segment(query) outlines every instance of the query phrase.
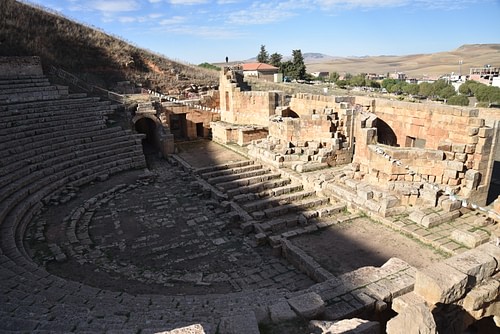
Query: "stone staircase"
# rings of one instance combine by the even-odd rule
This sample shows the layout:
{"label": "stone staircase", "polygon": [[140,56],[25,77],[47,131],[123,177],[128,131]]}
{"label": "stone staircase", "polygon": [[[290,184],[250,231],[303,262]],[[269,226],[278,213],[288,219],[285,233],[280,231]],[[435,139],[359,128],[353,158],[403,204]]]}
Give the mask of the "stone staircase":
{"label": "stone staircase", "polygon": [[221,193],[230,201],[234,203],[244,212],[242,225],[246,232],[254,232],[258,239],[258,243],[264,243],[277,237],[285,237],[315,230],[319,220],[341,212],[346,208],[345,204],[335,202],[328,198],[319,195],[313,190],[304,189],[302,183],[284,175],[280,171],[276,171],[250,160],[212,166],[195,170],[197,174],[211,186]]}

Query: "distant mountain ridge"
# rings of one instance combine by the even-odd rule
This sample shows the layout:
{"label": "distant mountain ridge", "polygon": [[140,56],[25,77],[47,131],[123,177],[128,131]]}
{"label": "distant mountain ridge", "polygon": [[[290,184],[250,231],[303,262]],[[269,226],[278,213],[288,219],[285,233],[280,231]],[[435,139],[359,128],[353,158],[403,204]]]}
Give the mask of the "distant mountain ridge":
{"label": "distant mountain ridge", "polygon": [[[500,66],[500,44],[465,44],[451,51],[438,52],[427,54],[393,55],[339,57],[315,52],[305,52],[302,54],[309,73],[314,72],[323,71],[354,74],[359,73],[371,73],[384,74],[394,72],[404,72],[413,77],[432,77],[452,73],[468,74],[471,67],[480,67],[490,63],[493,66]],[[291,56],[283,57],[283,61],[291,60]],[[244,62],[256,61],[256,56]]]}
{"label": "distant mountain ridge", "polygon": [[373,73],[384,74],[394,72],[404,72],[413,77],[433,77],[445,74],[455,73],[456,74],[468,74],[471,67],[481,67],[488,63],[494,66],[500,66],[500,44],[465,44],[454,50],[427,54],[395,55],[366,56],[358,57],[335,57],[327,55],[314,53],[303,53],[305,54],[313,54],[313,57],[304,57],[308,72],[324,71],[355,74],[358,73]]}

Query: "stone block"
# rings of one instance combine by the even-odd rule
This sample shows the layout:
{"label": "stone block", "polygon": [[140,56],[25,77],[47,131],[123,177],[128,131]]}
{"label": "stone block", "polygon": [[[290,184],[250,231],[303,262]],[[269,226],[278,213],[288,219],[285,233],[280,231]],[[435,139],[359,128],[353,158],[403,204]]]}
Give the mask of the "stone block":
{"label": "stone block", "polygon": [[500,270],[500,247],[495,246],[495,244],[490,242],[491,243],[486,243],[477,247],[476,250],[483,252],[495,258],[497,264],[496,271]]}
{"label": "stone block", "polygon": [[441,216],[437,213],[430,213],[425,216],[420,223],[420,224],[426,228],[431,228],[437,226],[443,222],[443,220]]}
{"label": "stone block", "polygon": [[392,208],[398,205],[399,205],[399,200],[396,196],[390,195],[386,195],[388,196],[383,197],[380,202],[381,206],[382,207],[386,209]]}
{"label": "stone block", "polygon": [[460,243],[464,245],[469,248],[474,248],[488,241],[489,237],[486,233],[486,237],[485,234],[472,232],[457,229],[451,232],[451,239]]}
{"label": "stone block", "polygon": [[428,334],[433,334],[437,333],[437,327],[431,311],[423,302],[419,304],[413,305],[406,307],[403,312],[399,314],[395,317],[388,321],[386,329],[387,334],[415,333]]}
{"label": "stone block", "polygon": [[259,334],[258,321],[257,323],[256,317],[253,311],[250,311],[245,314],[231,316],[222,318],[219,327],[218,333],[223,334],[231,334],[235,333],[248,334]]}
{"label": "stone block", "polygon": [[425,303],[425,301],[422,297],[417,294],[413,292],[410,292],[398,297],[397,297],[392,300],[392,308],[395,312],[400,313],[404,312],[405,309],[409,306],[418,304]]}
{"label": "stone block", "polygon": [[467,186],[470,188],[477,188],[481,179],[481,173],[478,171],[471,169],[470,169],[465,172],[465,178],[467,181]]}
{"label": "stone block", "polygon": [[481,127],[478,132],[478,136],[482,138],[491,137],[493,133],[493,129],[489,127]]}
{"label": "stone block", "polygon": [[286,301],[282,301],[275,304],[271,305],[269,309],[271,321],[275,323],[277,323],[294,319],[297,317],[296,313],[291,309],[289,303]]}
{"label": "stone block", "polygon": [[481,281],[491,276],[495,271],[497,263],[493,257],[480,251],[474,249],[460,254],[447,259],[442,262],[469,276],[468,286],[472,286]]}
{"label": "stone block", "polygon": [[204,334],[206,333],[202,325],[198,324],[197,324],[189,326],[180,328],[178,328],[165,332],[161,332],[161,334]]}
{"label": "stone block", "polygon": [[477,127],[469,127],[467,130],[468,135],[471,136],[477,135],[479,131],[479,128]]}
{"label": "stone block", "polygon": [[500,281],[493,279],[489,279],[475,286],[465,297],[463,301],[463,308],[471,314],[475,311],[482,309],[486,305],[490,303],[499,297],[500,293]]}
{"label": "stone block", "polygon": [[453,169],[445,169],[443,173],[443,176],[447,178],[456,179],[458,176],[458,171]]}
{"label": "stone block", "polygon": [[364,187],[363,188],[359,188],[357,189],[357,193],[358,197],[359,197],[364,200],[369,200],[373,198],[373,191],[368,188]]}
{"label": "stone block", "polygon": [[453,170],[460,172],[462,172],[464,169],[464,163],[463,163],[459,161],[447,161],[447,168]]}
{"label": "stone block", "polygon": [[454,201],[450,199],[446,199],[441,202],[441,206],[442,208],[445,212],[449,212],[453,211],[458,210],[461,208],[461,201]]}
{"label": "stone block", "polygon": [[465,151],[465,144],[453,144],[452,147],[452,152],[457,153],[464,153]]}
{"label": "stone block", "polygon": [[456,301],[462,297],[465,293],[465,290],[468,279],[467,275],[448,265],[443,263],[437,263],[416,272],[414,292],[423,297],[425,301],[431,304],[442,303],[448,304]]}
{"label": "stone block", "polygon": [[421,223],[423,218],[428,214],[423,211],[419,210],[414,210],[416,211],[411,212],[408,218],[412,221],[418,224],[420,224]]}
{"label": "stone block", "polygon": [[323,313],[325,308],[325,304],[321,297],[317,293],[313,292],[309,292],[289,299],[288,302],[292,309],[300,316],[307,319],[311,319],[315,318],[319,316]]}
{"label": "stone block", "polygon": [[310,320],[308,327],[312,334],[322,334],[326,333],[333,334],[349,333],[354,334],[380,334],[380,325],[377,321],[372,321],[356,318],[355,318],[331,322],[333,321]]}

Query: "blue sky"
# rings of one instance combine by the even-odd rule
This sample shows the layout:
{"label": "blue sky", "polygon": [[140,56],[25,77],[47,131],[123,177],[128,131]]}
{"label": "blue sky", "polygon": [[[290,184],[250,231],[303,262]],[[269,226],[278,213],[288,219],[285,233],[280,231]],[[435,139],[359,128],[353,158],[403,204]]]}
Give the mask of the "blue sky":
{"label": "blue sky", "polygon": [[122,38],[136,45],[164,55],[172,59],[195,64],[206,62],[223,62],[226,56],[232,61],[248,59],[257,55],[262,44],[269,53],[277,52],[285,56],[291,56],[292,50],[299,49],[303,52],[317,52],[335,56],[400,55],[449,51],[465,44],[488,43],[500,43],[500,0],[293,0],[277,1],[273,0],[253,1],[224,0],[26,0],[61,13],[65,16]]}

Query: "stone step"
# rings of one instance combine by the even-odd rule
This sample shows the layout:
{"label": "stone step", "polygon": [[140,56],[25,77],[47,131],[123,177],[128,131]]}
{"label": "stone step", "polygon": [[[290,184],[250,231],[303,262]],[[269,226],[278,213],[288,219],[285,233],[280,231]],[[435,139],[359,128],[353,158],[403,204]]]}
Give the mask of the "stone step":
{"label": "stone step", "polygon": [[5,112],[13,114],[26,113],[35,113],[39,110],[43,110],[45,111],[52,110],[56,110],[61,108],[65,108],[67,110],[72,108],[70,107],[77,107],[81,105],[83,106],[89,103],[107,104],[109,105],[112,103],[109,101],[102,101],[97,97],[86,97],[88,98],[76,99],[61,99],[49,101],[37,101],[14,103],[7,105],[1,107],[5,109]]}
{"label": "stone step", "polygon": [[33,87],[37,87],[50,86],[50,81],[49,83],[48,79],[43,79],[45,80],[26,82],[19,82],[5,83],[1,81],[0,82],[0,93],[5,90],[10,89],[21,89]]}
{"label": "stone step", "polygon": [[237,188],[231,189],[227,191],[228,198],[234,198],[241,195],[248,195],[253,196],[254,192],[255,193],[265,192],[266,190],[285,186],[292,181],[288,178],[277,178],[279,179],[274,179],[256,183],[246,186],[242,186]]}
{"label": "stone step", "polygon": [[202,174],[218,170],[230,169],[249,165],[254,164],[254,160],[241,160],[243,161],[230,162],[223,164],[216,165],[205,167],[199,168],[195,170],[195,173],[200,174]]}
{"label": "stone step", "polygon": [[266,210],[266,209],[291,203],[295,201],[299,201],[305,198],[315,195],[315,191],[299,191],[279,196],[275,196],[246,203],[242,207],[246,212],[262,211]]}
{"label": "stone step", "polygon": [[36,113],[18,113],[14,115],[3,117],[0,122],[0,128],[19,126],[25,123],[35,122],[49,118],[52,119],[56,119],[75,118],[85,116],[90,116],[94,115],[101,116],[107,115],[110,111],[110,106],[106,104],[99,104],[93,103],[85,106],[82,106],[69,109],[62,109],[48,110],[44,111],[40,110]]}
{"label": "stone step", "polygon": [[262,169],[262,165],[256,164],[252,164],[250,165],[249,165],[238,167],[227,169],[222,169],[205,173],[201,174],[201,177],[208,180],[213,179],[219,177],[231,175],[235,174],[239,174],[243,173],[260,169]]}
{"label": "stone step", "polygon": [[268,173],[261,175],[251,177],[222,183],[217,184],[216,187],[220,190],[224,192],[228,190],[260,183],[274,179],[280,178],[281,174],[278,172],[268,172]]}
{"label": "stone step", "polygon": [[263,212],[266,218],[272,218],[277,217],[284,214],[301,210],[302,211],[309,208],[326,204],[330,200],[327,198],[310,198],[312,199],[307,199],[295,202],[277,206],[260,211],[253,212],[252,214],[257,220],[259,213]]}
{"label": "stone step", "polygon": [[211,184],[216,185],[220,183],[225,183],[237,180],[250,178],[252,177],[261,175],[269,173],[271,171],[268,169],[261,168],[259,169],[255,169],[246,171],[236,174],[231,174],[220,176],[215,177],[207,179],[207,182]]}
{"label": "stone step", "polygon": [[281,195],[303,190],[303,185],[301,184],[287,184],[287,185],[274,188],[267,189],[258,193],[259,198],[260,197],[272,197],[279,196]]}
{"label": "stone step", "polygon": [[[51,147],[54,150],[37,155],[32,155],[28,165],[25,161],[23,161],[13,167],[5,166],[5,170],[9,171],[8,174],[0,178],[0,187],[7,185],[32,172],[51,167],[58,161],[64,161],[78,155],[84,155],[88,152],[95,152],[98,150],[111,150],[115,147],[134,146],[135,142],[134,138],[122,135],[122,136],[104,140],[102,141],[94,141],[88,140],[82,143],[71,141],[56,144]],[[14,170],[11,168],[18,167]]]}
{"label": "stone step", "polygon": [[[29,162],[21,160],[30,159],[34,155],[38,155],[50,151],[53,144],[59,142],[64,142],[65,140],[69,140],[83,138],[87,138],[91,140],[93,135],[102,131],[107,131],[111,128],[106,128],[105,124],[89,125],[85,124],[75,134],[75,129],[72,127],[45,133],[41,133],[30,137],[14,139],[12,141],[3,143],[0,144],[0,166],[6,166],[13,163],[18,162],[24,165]],[[9,143],[24,140],[33,140],[19,147],[9,145]],[[35,145],[35,143],[45,143],[46,141],[47,145]],[[25,150],[30,144],[34,145],[29,150]],[[115,132],[118,136],[124,134]],[[0,170],[0,175],[3,175],[3,170]]]}
{"label": "stone step", "polygon": [[[0,158],[5,159],[1,162],[13,161],[14,156],[19,156],[19,159],[24,159],[30,157],[33,150],[40,148],[52,148],[53,145],[61,143],[81,140],[81,142],[96,141],[118,137],[124,133],[121,127],[104,128],[100,127],[96,130],[74,132],[76,131],[62,131],[22,138],[17,138],[15,141],[17,147],[22,149],[14,151],[8,149],[12,147],[6,143],[0,144]],[[89,130],[86,128],[82,128],[82,130]]]}

